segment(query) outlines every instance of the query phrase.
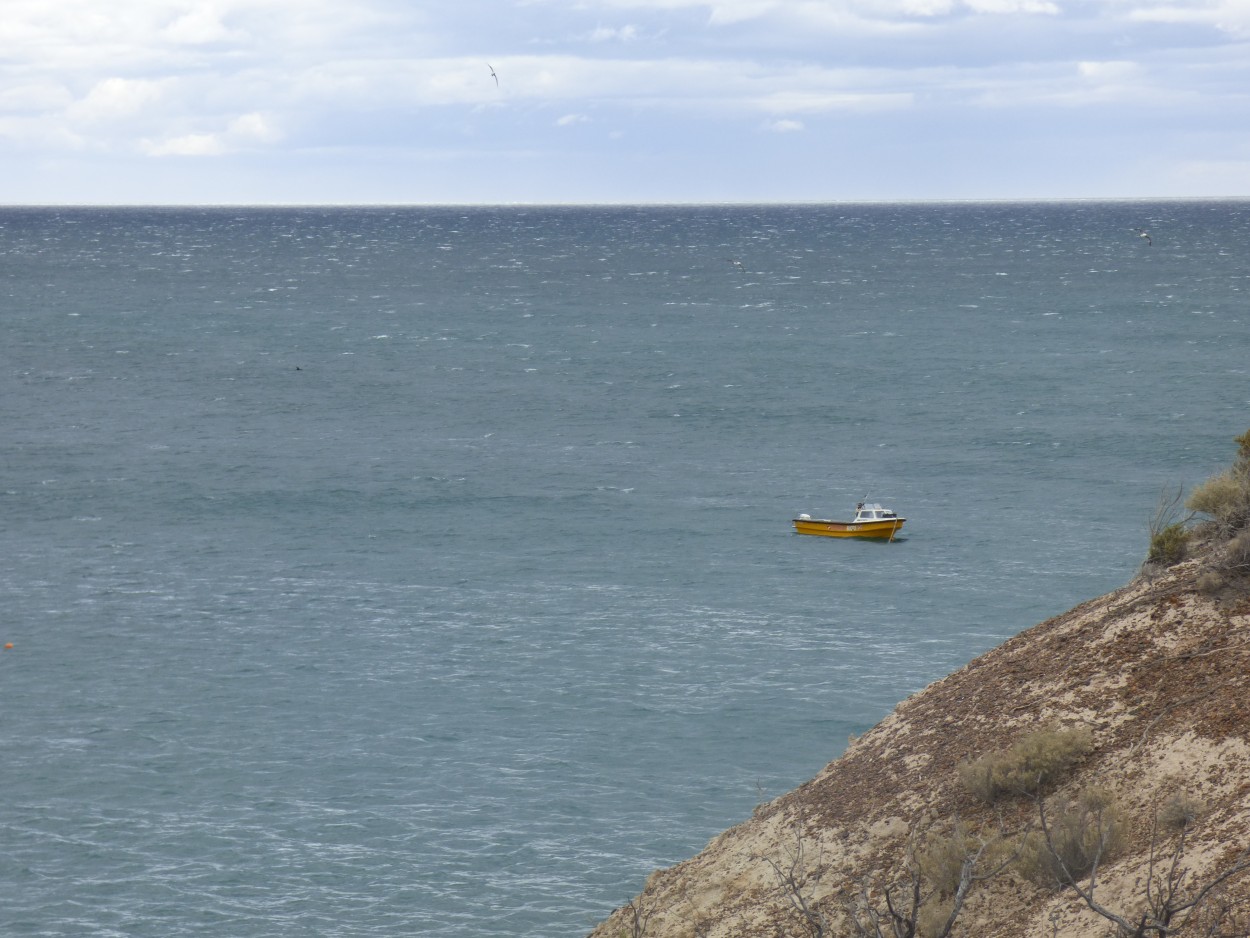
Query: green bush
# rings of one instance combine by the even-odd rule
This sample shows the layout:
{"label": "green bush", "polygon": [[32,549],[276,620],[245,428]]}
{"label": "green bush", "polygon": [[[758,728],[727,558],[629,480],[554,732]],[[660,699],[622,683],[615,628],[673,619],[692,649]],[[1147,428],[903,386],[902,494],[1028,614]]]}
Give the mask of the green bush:
{"label": "green bush", "polygon": [[1055,888],[1071,885],[1088,875],[1096,863],[1101,865],[1115,858],[1124,848],[1127,838],[1126,825],[1109,792],[1094,789],[1083,792],[1075,799],[1053,806],[1047,811],[1045,828],[1032,831],[1024,837],[1015,861],[1017,870],[1026,878],[1041,886]]}
{"label": "green bush", "polygon": [[1250,430],[1235,439],[1239,446],[1237,458],[1229,469],[1213,477],[1194,489],[1186,504],[1189,509],[1212,517],[1219,528],[1228,535],[1250,525]]}
{"label": "green bush", "polygon": [[1177,522],[1168,525],[1153,534],[1146,562],[1167,566],[1172,566],[1185,559],[1189,540],[1189,533],[1181,522]]}
{"label": "green bush", "polygon": [[1237,461],[1236,465],[1250,467],[1250,429],[1243,434],[1233,439],[1239,446]]}
{"label": "green bush", "polygon": [[1226,471],[1207,480],[1192,491],[1186,505],[1190,510],[1211,516],[1219,527],[1226,532],[1234,531],[1243,526],[1250,517],[1250,483],[1232,470]]}
{"label": "green bush", "polygon": [[989,803],[1005,795],[1034,794],[1072,767],[1092,749],[1092,734],[1086,726],[1064,729],[1055,727],[1037,731],[1023,737],[1005,751],[990,754],[959,766],[959,776],[966,790]]}

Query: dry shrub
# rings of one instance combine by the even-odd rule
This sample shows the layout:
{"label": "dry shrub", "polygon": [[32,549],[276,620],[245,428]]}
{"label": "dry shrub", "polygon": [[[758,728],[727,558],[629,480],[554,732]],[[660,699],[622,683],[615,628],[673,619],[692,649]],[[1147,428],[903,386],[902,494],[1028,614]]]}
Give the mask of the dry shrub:
{"label": "dry shrub", "polygon": [[921,907],[917,919],[915,933],[918,938],[934,938],[943,934],[943,930],[953,910],[953,903],[949,901],[932,901]]}
{"label": "dry shrub", "polygon": [[1087,727],[1062,728],[1054,727],[1034,732],[1023,737],[1005,751],[989,754],[971,762],[962,763],[957,771],[966,790],[989,803],[1004,795],[1019,794],[1034,794],[1079,762],[1092,748],[1092,734]]}
{"label": "dry shrub", "polygon": [[1250,900],[1242,890],[1224,884],[1213,889],[1206,898],[1185,920],[1186,933],[1198,936],[1250,936]]}
{"label": "dry shrub", "polygon": [[1250,430],[1235,439],[1239,447],[1236,459],[1230,468],[1206,481],[1192,492],[1186,506],[1194,511],[1210,515],[1223,534],[1231,534],[1250,526]]}
{"label": "dry shrub", "polygon": [[1211,478],[1194,489],[1185,504],[1190,510],[1211,516],[1220,530],[1225,533],[1230,533],[1244,526],[1250,518],[1250,485],[1244,473],[1236,469],[1230,469]]}
{"label": "dry shrub", "polygon": [[1231,534],[1250,525],[1250,429],[1244,434],[1235,438],[1239,448],[1236,459],[1230,468],[1208,480],[1193,491],[1186,506],[1194,511],[1210,515],[1224,534]]}
{"label": "dry shrub", "polygon": [[1196,588],[1203,595],[1209,597],[1216,596],[1227,584],[1227,580],[1221,572],[1209,570],[1201,573],[1196,582]]}
{"label": "dry shrub", "polygon": [[1178,832],[1192,826],[1198,819],[1205,809],[1201,802],[1187,793],[1180,793],[1172,796],[1161,806],[1157,814],[1157,822],[1160,829],[1166,832]]}
{"label": "dry shrub", "polygon": [[940,895],[953,895],[960,883],[965,859],[977,850],[979,845],[963,822],[957,822],[949,831],[939,835],[931,836],[916,858],[921,873]]}
{"label": "dry shrub", "polygon": [[965,873],[965,864],[971,862],[972,866],[967,872],[973,876],[984,876],[986,871],[1004,866],[1011,846],[1007,839],[995,834],[986,840],[962,821],[956,821],[949,829],[930,833],[915,859],[920,874],[939,896],[948,897],[955,894]]}
{"label": "dry shrub", "polygon": [[1024,877],[1043,887],[1057,888],[1073,884],[1088,875],[1096,865],[1102,865],[1123,851],[1127,838],[1126,825],[1109,792],[1098,788],[1083,792],[1073,800],[1061,802],[1044,812],[1045,828],[1030,832],[1023,840],[1016,861],[1016,868]]}
{"label": "dry shrub", "polygon": [[1214,597],[1226,588],[1236,584],[1250,574],[1250,528],[1246,528],[1235,534],[1222,548],[1207,570],[1200,574],[1195,585],[1197,590],[1205,596]]}
{"label": "dry shrub", "polygon": [[1225,558],[1225,563],[1230,570],[1250,570],[1250,527],[1239,532],[1229,543]]}

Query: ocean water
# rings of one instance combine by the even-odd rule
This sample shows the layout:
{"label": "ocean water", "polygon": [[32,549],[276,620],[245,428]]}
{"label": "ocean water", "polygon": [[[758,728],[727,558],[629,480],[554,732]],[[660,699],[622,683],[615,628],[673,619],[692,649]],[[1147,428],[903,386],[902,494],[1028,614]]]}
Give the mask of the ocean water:
{"label": "ocean water", "polygon": [[[1250,202],[1087,203],[574,208],[0,209],[0,645],[0,907],[0,934],[54,936],[578,936],[638,891],[650,870],[676,862],[814,773],[903,698],[1022,629],[1129,581],[1145,553],[1149,520],[1165,488],[1195,484],[1228,464],[1250,420]],[[904,538],[888,546],[795,536],[788,522],[798,512],[838,517],[867,497],[908,517]]]}

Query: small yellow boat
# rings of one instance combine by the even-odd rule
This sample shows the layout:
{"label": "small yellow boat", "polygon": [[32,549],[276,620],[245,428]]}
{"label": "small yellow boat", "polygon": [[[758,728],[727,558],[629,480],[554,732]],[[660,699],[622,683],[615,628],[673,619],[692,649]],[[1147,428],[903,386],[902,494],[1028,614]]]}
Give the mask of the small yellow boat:
{"label": "small yellow boat", "polygon": [[893,540],[907,519],[897,516],[895,512],[875,503],[862,503],[857,504],[854,520],[846,521],[815,519],[806,514],[801,514],[793,520],[796,533],[831,537]]}

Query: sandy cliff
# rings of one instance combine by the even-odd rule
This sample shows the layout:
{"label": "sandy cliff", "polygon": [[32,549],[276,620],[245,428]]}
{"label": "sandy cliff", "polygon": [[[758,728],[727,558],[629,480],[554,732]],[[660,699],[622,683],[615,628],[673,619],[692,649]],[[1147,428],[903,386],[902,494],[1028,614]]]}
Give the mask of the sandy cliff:
{"label": "sandy cliff", "polygon": [[[1201,579],[1217,546],[1207,544],[1195,557],[1033,627],[906,700],[810,782],[757,810],[753,818],[715,838],[698,856],[650,876],[642,894],[595,929],[592,938],[727,938],[731,936],[872,935],[871,909],[887,915],[883,890],[893,883],[895,903],[909,901],[914,881],[926,897],[917,936],[938,933],[952,902],[951,885],[937,885],[931,858],[917,877],[915,856],[934,856],[959,823],[961,856],[989,844],[975,871],[988,877],[972,886],[949,934],[996,938],[1086,938],[1114,933],[1071,888],[1038,885],[1017,862],[989,875],[1016,851],[1026,831],[1039,828],[1039,797],[1010,793],[988,804],[960,781],[960,764],[999,751],[1045,727],[1089,730],[1087,751],[1039,794],[1055,817],[1060,799],[1101,790],[1120,821],[1121,844],[1098,868],[1094,899],[1109,911],[1134,920],[1160,887],[1184,831],[1184,850],[1176,869],[1189,871],[1173,892],[1173,905],[1230,868],[1250,842],[1250,598],[1243,575],[1216,588]],[[1179,934],[1248,935],[1250,872],[1230,878],[1210,893]],[[1171,826],[1156,823],[1161,810],[1175,814],[1176,805],[1186,805],[1194,817]],[[880,935],[896,935],[883,920]],[[858,907],[858,927],[847,915]]]}

